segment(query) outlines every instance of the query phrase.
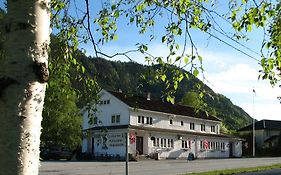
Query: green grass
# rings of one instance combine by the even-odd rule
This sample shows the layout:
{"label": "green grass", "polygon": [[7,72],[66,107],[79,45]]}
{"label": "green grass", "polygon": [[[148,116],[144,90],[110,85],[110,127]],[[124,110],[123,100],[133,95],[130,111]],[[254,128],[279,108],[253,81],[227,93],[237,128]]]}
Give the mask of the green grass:
{"label": "green grass", "polygon": [[221,170],[210,171],[206,172],[197,173],[193,173],[183,174],[186,175],[231,175],[239,173],[253,172],[267,170],[273,169],[277,169],[281,168],[281,164],[275,164],[267,166],[262,166],[246,168],[229,169]]}

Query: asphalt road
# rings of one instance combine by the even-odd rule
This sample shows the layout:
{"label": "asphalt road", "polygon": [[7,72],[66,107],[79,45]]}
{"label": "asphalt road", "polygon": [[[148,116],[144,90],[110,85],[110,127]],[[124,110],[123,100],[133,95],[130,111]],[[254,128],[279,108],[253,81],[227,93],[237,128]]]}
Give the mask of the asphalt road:
{"label": "asphalt road", "polygon": [[[174,175],[195,172],[199,172],[222,169],[227,169],[247,167],[251,167],[267,165],[281,163],[281,157],[278,158],[248,158],[226,159],[216,159],[196,160],[187,162],[186,160],[162,160],[158,161],[152,160],[148,160],[136,162],[129,162],[129,175]],[[64,161],[42,161],[41,164],[39,175],[125,175],[125,162],[86,162]]]}

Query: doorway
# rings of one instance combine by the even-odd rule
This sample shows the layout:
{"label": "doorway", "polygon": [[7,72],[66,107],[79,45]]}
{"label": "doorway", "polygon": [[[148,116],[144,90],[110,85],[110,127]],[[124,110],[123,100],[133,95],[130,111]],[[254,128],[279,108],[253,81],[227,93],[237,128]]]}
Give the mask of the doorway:
{"label": "doorway", "polygon": [[233,157],[233,142],[229,142],[229,157]]}
{"label": "doorway", "polygon": [[139,136],[136,136],[136,149],[139,155],[142,155],[143,153],[143,137]]}

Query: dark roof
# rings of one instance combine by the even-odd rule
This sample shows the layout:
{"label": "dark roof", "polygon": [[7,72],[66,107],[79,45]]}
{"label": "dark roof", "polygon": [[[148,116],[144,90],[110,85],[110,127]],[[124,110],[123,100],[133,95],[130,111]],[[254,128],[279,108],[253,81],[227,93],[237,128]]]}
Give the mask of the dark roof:
{"label": "dark roof", "polygon": [[125,94],[120,92],[108,91],[109,93],[113,95],[117,98],[122,101],[129,106],[133,108],[153,111],[160,112],[177,115],[186,116],[203,119],[218,121],[222,121],[221,120],[213,116],[209,115],[202,111],[196,112],[194,108],[187,106],[177,104],[173,104],[166,102],[159,101],[153,100],[146,100],[148,99],[143,97],[127,94]]}
{"label": "dark roof", "polygon": [[[269,129],[272,130],[281,130],[281,121],[273,120],[262,120],[255,123],[255,130]],[[239,131],[251,131],[253,128],[253,124],[252,124],[250,125],[249,125],[238,130]]]}
{"label": "dark roof", "polygon": [[277,139],[278,139],[279,135],[274,135],[270,137],[263,142],[271,142]]}
{"label": "dark roof", "polygon": [[105,126],[93,127],[82,131],[97,131],[115,129],[133,129],[150,131],[163,132],[172,133],[176,133],[179,135],[186,135],[186,134],[198,136],[207,137],[213,137],[218,138],[216,137],[224,138],[240,140],[244,140],[240,138],[232,135],[222,134],[218,134],[204,133],[188,131],[171,129],[161,128],[150,127],[130,125],[116,125],[114,126]]}

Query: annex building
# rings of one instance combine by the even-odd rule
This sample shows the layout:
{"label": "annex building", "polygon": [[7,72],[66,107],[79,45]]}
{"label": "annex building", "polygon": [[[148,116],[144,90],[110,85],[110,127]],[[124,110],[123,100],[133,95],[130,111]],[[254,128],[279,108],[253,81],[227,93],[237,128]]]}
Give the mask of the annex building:
{"label": "annex building", "polygon": [[221,120],[213,116],[207,116],[205,112],[201,112],[195,113],[193,108],[186,106],[158,101],[147,98],[116,92],[103,90],[99,93],[100,101],[89,108],[85,107],[83,110],[83,135],[82,152],[90,154],[97,157],[106,155],[117,156],[124,158],[126,154],[126,145],[128,148],[128,152],[134,156],[143,155],[152,157],[156,155],[160,158],[186,158],[192,152],[196,158],[217,158],[238,157],[242,157],[242,140],[236,137],[219,133],[220,129]]}

